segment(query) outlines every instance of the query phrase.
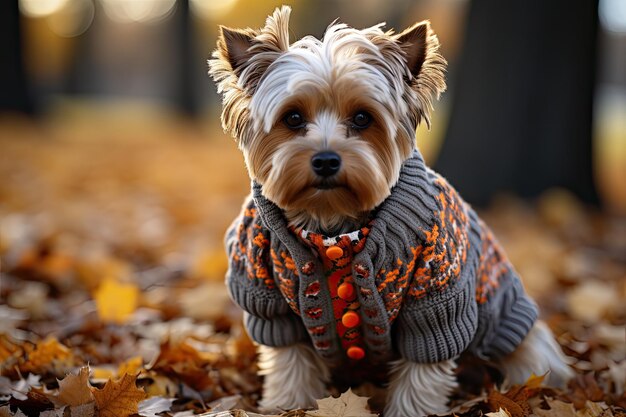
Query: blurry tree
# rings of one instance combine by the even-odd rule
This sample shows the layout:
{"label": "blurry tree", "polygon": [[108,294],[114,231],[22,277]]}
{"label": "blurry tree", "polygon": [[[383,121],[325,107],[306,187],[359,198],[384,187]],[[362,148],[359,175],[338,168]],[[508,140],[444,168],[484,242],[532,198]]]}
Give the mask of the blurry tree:
{"label": "blurry tree", "polygon": [[27,87],[22,54],[22,37],[20,27],[18,0],[6,0],[0,2],[0,39],[2,40],[0,44],[0,73],[0,111],[18,111],[28,113],[32,113],[34,109]]}
{"label": "blurry tree", "polygon": [[452,111],[447,133],[436,168],[455,185],[467,200],[475,204],[486,204],[495,192],[512,191],[524,197],[533,197],[550,187],[559,186],[568,188],[588,202],[597,202],[597,197],[592,176],[592,100],[595,75],[598,1],[540,0],[472,0],[467,23],[465,42],[456,74]]}

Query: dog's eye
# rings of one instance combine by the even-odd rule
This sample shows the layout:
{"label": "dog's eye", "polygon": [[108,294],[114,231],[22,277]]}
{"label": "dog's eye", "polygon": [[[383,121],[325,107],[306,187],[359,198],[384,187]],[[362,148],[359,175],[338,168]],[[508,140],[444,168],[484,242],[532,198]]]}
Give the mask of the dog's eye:
{"label": "dog's eye", "polygon": [[356,129],[364,129],[368,127],[371,123],[371,117],[368,112],[362,111],[358,111],[354,116],[352,120],[352,127]]}
{"label": "dog's eye", "polygon": [[305,127],[305,121],[303,116],[299,112],[295,111],[291,111],[285,115],[284,119],[284,123],[291,129],[300,129]]}

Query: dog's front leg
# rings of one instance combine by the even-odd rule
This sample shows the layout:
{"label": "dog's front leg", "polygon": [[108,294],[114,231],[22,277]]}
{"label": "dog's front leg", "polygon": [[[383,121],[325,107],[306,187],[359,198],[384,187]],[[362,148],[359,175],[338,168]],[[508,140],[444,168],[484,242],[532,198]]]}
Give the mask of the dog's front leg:
{"label": "dog's front leg", "polygon": [[314,407],[316,404],[315,400],[325,397],[326,385],[331,375],[327,367],[316,354],[311,347],[303,344],[296,344],[291,346],[281,347],[271,347],[259,345],[259,373],[264,376],[263,395],[260,406],[263,410],[272,411]]}
{"label": "dog's front leg", "polygon": [[447,404],[450,395],[457,385],[455,372],[456,364],[453,359],[435,363],[417,363],[408,361],[404,359],[400,359],[392,364],[391,376],[384,417],[393,417],[422,416],[437,413],[442,413],[448,410]]}

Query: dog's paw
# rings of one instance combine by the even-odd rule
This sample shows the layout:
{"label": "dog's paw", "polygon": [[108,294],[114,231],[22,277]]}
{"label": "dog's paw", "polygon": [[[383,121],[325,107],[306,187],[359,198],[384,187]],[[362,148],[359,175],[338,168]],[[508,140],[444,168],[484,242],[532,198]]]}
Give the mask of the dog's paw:
{"label": "dog's paw", "polygon": [[261,409],[271,412],[303,408],[313,408],[316,404],[316,400],[326,396],[326,383],[329,379],[330,374],[326,366],[313,351],[310,347],[303,345],[294,345],[287,347],[274,348],[265,346],[259,346],[259,373],[265,377],[263,387],[263,397],[259,404]]}
{"label": "dog's paw", "polygon": [[395,363],[392,370],[387,403],[384,413],[385,417],[423,416],[438,413],[444,413],[448,411],[448,398],[457,385],[455,373],[456,364],[454,360],[450,360],[432,364],[422,364],[410,362],[402,359]]}

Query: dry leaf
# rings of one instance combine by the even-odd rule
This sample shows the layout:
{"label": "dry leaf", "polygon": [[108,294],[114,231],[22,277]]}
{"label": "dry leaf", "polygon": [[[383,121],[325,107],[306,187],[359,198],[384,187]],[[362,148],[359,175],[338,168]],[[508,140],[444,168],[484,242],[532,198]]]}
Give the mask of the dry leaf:
{"label": "dry leaf", "polygon": [[15,413],[11,413],[9,406],[2,406],[4,407],[0,407],[0,417],[28,417],[18,408]]}
{"label": "dry leaf", "polygon": [[95,402],[91,402],[86,404],[75,406],[70,407],[69,410],[70,417],[95,417]]}
{"label": "dry leaf", "polygon": [[138,303],[139,291],[137,287],[131,284],[125,284],[117,282],[117,280],[110,278],[106,278],[102,283],[96,292],[94,297],[96,302],[98,315],[102,321],[121,324],[126,322],[136,309]]}
{"label": "dry leaf", "polygon": [[349,390],[342,394],[338,398],[330,397],[319,400],[316,400],[318,406],[318,410],[305,412],[307,416],[326,417],[375,417],[378,415],[370,413],[367,402],[368,398],[366,397],[360,397],[352,393],[351,389],[347,389]]}
{"label": "dry leaf", "polygon": [[119,365],[118,370],[118,376],[123,376],[121,375],[128,374],[135,375],[141,372],[143,368],[143,358],[139,356],[135,356],[127,360]]}
{"label": "dry leaf", "polygon": [[138,405],[145,397],[145,392],[141,389],[137,388],[135,383],[136,376],[126,374],[118,381],[108,380],[103,389],[92,388],[92,390],[100,417],[127,417],[138,412]]}
{"label": "dry leaf", "polygon": [[569,311],[574,318],[580,320],[590,323],[597,322],[608,312],[617,308],[621,303],[618,293],[615,289],[605,283],[593,281],[584,282],[577,286],[568,293],[567,298],[567,306]]}
{"label": "dry leaf", "polygon": [[153,397],[142,401],[139,404],[138,415],[145,417],[156,417],[156,414],[164,412],[170,411],[172,403],[176,400],[172,398]]}
{"label": "dry leaf", "polygon": [[550,410],[538,409],[534,409],[533,411],[537,416],[542,417],[576,417],[576,411],[572,403],[567,403],[557,400],[547,399],[547,402],[550,407]]}
{"label": "dry leaf", "polygon": [[85,366],[80,368],[78,375],[69,374],[62,380],[58,381],[59,385],[59,394],[55,397],[65,405],[76,406],[87,404],[94,401],[94,397],[91,391],[91,387],[89,383],[89,367]]}
{"label": "dry leaf", "polygon": [[39,417],[64,417],[65,407],[64,407],[52,410],[48,410],[42,411],[39,415]]}
{"label": "dry leaf", "polygon": [[490,412],[485,415],[488,417],[512,417],[511,414],[507,411],[501,408],[496,412]]}
{"label": "dry leaf", "polygon": [[24,351],[28,359],[20,366],[21,372],[30,372],[37,373],[50,368],[55,369],[68,367],[73,363],[73,357],[71,351],[65,346],[58,342],[56,338],[50,337],[40,341],[33,347],[29,345],[25,346]]}

